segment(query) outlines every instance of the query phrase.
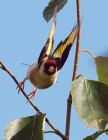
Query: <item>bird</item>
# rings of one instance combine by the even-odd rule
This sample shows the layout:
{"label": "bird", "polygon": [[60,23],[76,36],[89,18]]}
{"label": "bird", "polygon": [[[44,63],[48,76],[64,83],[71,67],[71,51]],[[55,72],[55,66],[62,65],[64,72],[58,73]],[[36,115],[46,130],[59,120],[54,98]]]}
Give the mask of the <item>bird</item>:
{"label": "bird", "polygon": [[37,62],[29,66],[26,76],[22,82],[18,84],[19,91],[21,86],[21,88],[24,88],[24,84],[26,80],[29,80],[34,87],[33,90],[28,96],[30,100],[35,97],[37,89],[45,89],[50,87],[56,83],[59,71],[61,70],[65,63],[67,59],[71,48],[74,42],[79,30],[78,24],[76,24],[73,28],[71,32],[65,40],[60,42],[57,46],[55,50],[52,52],[54,41],[54,34],[56,26],[56,13],[57,9],[55,9],[52,27],[47,40],[43,48],[42,49]]}

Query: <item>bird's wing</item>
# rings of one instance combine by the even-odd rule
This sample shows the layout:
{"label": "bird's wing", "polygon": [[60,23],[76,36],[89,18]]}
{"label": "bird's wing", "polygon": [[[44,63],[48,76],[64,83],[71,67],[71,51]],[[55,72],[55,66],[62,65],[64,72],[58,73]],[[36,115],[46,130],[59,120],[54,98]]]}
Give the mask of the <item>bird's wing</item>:
{"label": "bird's wing", "polygon": [[56,26],[56,16],[57,8],[56,6],[54,13],[54,15],[52,27],[49,35],[45,45],[42,50],[38,59],[38,63],[42,62],[40,61],[42,60],[46,57],[50,55],[51,55],[53,46],[53,42],[54,42],[53,38]]}
{"label": "bird's wing", "polygon": [[72,31],[69,35],[65,40],[60,42],[57,47],[53,53],[53,56],[57,64],[58,70],[60,70],[65,63],[66,60],[69,54],[69,52],[72,46],[77,35],[79,29],[78,25],[75,25],[72,30]]}

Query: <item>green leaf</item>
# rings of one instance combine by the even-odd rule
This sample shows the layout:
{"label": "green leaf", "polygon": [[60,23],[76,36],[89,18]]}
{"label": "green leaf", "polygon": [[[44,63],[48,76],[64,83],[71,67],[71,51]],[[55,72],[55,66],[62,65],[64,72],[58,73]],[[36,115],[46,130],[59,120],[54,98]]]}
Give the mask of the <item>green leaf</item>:
{"label": "green leaf", "polygon": [[104,83],[108,85],[108,57],[104,57],[100,56],[95,58],[96,67],[98,78],[99,81]]}
{"label": "green leaf", "polygon": [[72,82],[71,93],[72,93],[73,101],[75,107],[80,119],[84,122],[87,127],[92,128],[99,128],[101,130],[105,129],[105,127],[108,121],[108,86],[102,83],[97,81],[87,80],[84,76],[80,76],[80,77]]}
{"label": "green leaf", "polygon": [[43,14],[44,19],[48,22],[53,16],[55,7],[58,6],[58,8],[57,12],[59,12],[64,6],[67,2],[67,0],[50,0],[50,1],[47,7],[44,9]]}
{"label": "green leaf", "polygon": [[44,129],[45,119],[45,115],[35,115],[37,116],[33,116],[17,119],[10,122],[5,130],[4,140],[43,140],[44,134]]}

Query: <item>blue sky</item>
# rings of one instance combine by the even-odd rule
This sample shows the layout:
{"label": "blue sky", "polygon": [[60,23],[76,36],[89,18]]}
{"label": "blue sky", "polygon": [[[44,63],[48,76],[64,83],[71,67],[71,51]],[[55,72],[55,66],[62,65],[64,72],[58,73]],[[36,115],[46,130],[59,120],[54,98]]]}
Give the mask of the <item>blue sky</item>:
{"label": "blue sky", "polygon": [[[48,35],[51,28],[52,20],[48,23],[45,22],[42,16],[42,12],[44,8],[48,3],[48,0],[41,1],[33,0],[0,0],[0,58],[12,72],[19,81],[20,81],[25,77],[27,70],[26,66],[21,65],[22,62],[29,64],[34,63],[38,58],[40,52],[46,40]],[[82,29],[81,30],[81,49],[87,49],[92,51],[96,56],[108,54],[108,39],[107,35],[108,31],[108,1],[106,0],[101,1],[97,0],[92,0],[88,1],[84,0],[81,3]],[[46,113],[48,118],[64,133],[65,127],[66,102],[70,88],[73,66],[74,59],[75,43],[72,49],[68,59],[65,65],[59,74],[58,79],[56,84],[50,88],[45,90],[39,90],[34,102],[42,111],[42,112]],[[14,119],[22,117],[30,116],[36,113],[31,106],[27,104],[25,99],[21,93],[17,95],[16,85],[8,75],[4,72],[0,70],[0,127],[0,140],[3,140],[3,135],[4,129],[9,122]],[[55,35],[54,40],[55,38],[54,48],[62,40],[66,38],[71,31],[76,22],[76,0],[69,0],[67,4],[61,12],[57,16],[57,26]],[[71,131],[71,139],[76,140],[80,140],[96,131],[96,129],[87,129],[83,123],[79,119],[73,107],[72,108]],[[78,73],[86,75],[90,79],[97,79],[95,67],[92,57],[85,53],[82,53],[80,56]],[[61,139],[53,134],[45,134],[45,140],[49,140],[54,139],[59,140]],[[25,88],[28,94],[32,89],[32,85],[27,81]],[[108,138],[105,134],[98,138],[98,140],[104,140],[108,139]],[[46,127],[47,131],[49,128],[47,125]]]}

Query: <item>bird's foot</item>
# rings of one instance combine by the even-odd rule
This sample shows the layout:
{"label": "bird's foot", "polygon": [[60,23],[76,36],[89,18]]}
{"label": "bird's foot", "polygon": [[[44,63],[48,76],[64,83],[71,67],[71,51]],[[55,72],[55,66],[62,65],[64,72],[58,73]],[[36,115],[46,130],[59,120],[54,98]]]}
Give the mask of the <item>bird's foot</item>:
{"label": "bird's foot", "polygon": [[32,92],[28,94],[29,100],[35,99],[34,98],[36,94],[37,89],[38,88],[34,87]]}
{"label": "bird's foot", "polygon": [[22,88],[24,91],[24,86],[26,79],[23,80],[23,81],[19,83],[17,87],[18,91],[18,94]]}

